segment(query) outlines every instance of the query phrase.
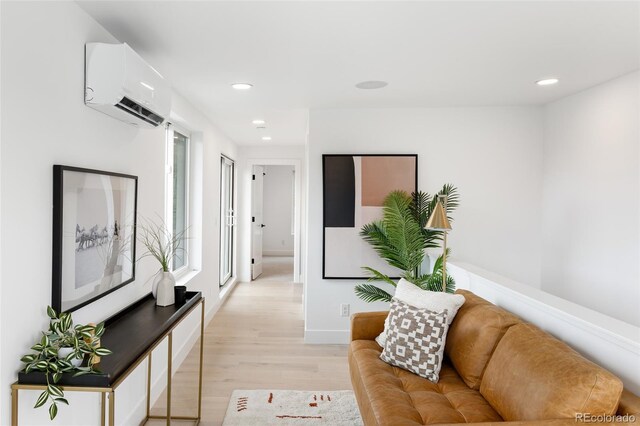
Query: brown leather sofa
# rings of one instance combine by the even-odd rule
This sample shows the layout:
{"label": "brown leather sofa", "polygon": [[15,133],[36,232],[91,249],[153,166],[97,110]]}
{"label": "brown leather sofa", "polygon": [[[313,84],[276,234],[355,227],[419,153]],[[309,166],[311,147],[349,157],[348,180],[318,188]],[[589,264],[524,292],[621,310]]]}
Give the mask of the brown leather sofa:
{"label": "brown leather sofa", "polygon": [[[445,350],[445,358],[437,384],[405,370],[394,367],[380,360],[381,347],[373,340],[383,329],[387,312],[358,313],[352,316],[349,361],[351,380],[365,426],[406,426],[467,423],[488,424],[508,422],[512,425],[574,425],[581,422],[575,415],[583,415],[582,422],[596,423],[600,420],[608,420],[609,424],[640,424],[640,398],[623,389],[622,383],[617,377],[586,359],[557,339],[506,311],[467,291],[458,290],[467,300],[460,309],[449,330]],[[627,415],[627,418],[608,419],[593,417],[603,415]]]}

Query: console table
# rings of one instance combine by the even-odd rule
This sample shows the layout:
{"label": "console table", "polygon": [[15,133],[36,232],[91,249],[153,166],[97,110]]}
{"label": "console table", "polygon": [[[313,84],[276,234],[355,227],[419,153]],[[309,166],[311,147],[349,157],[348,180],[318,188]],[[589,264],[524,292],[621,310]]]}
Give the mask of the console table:
{"label": "console table", "polygon": [[[101,362],[96,365],[101,374],[74,377],[65,373],[58,384],[66,391],[91,392],[101,393],[101,426],[115,426],[115,391],[130,374],[146,359],[147,363],[146,417],[142,424],[146,423],[149,419],[166,419],[166,424],[170,425],[172,420],[190,420],[199,425],[201,415],[203,348],[205,308],[205,300],[200,292],[187,292],[185,304],[179,306],[173,305],[165,307],[156,306],[154,297],[150,294],[106,320],[105,325],[106,329],[100,344],[112,350],[113,354],[101,358]],[[173,330],[199,305],[201,308],[197,416],[171,416],[172,350]],[[167,364],[167,408],[165,416],[155,416],[150,414],[150,397],[152,352],[166,337],[168,338]],[[20,390],[44,390],[46,386],[46,379],[43,372],[31,372],[27,374],[21,371],[17,382],[12,385],[12,413],[11,422],[12,426],[18,426],[18,398]]]}

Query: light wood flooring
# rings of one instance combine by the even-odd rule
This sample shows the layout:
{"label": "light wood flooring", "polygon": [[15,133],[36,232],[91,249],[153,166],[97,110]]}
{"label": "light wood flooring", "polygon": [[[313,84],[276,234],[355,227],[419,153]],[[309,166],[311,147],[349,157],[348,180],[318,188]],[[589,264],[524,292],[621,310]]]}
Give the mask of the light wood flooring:
{"label": "light wood flooring", "polygon": [[[222,424],[231,393],[236,389],[275,389],[330,390],[351,389],[347,363],[347,347],[343,345],[304,345],[303,340],[302,284],[259,279],[250,283],[239,283],[205,330],[205,341],[203,387],[202,425],[210,426]],[[196,409],[198,344],[197,342],[185,361],[174,376],[172,397],[173,415],[193,415]],[[164,414],[166,397],[162,395],[151,413],[160,415]],[[147,424],[153,425],[164,424],[155,420]],[[181,422],[175,424],[191,424]]]}
{"label": "light wood flooring", "polygon": [[258,277],[261,282],[266,281],[290,282],[293,278],[294,267],[293,263],[294,259],[293,257],[279,256],[265,256],[263,259],[263,273]]}

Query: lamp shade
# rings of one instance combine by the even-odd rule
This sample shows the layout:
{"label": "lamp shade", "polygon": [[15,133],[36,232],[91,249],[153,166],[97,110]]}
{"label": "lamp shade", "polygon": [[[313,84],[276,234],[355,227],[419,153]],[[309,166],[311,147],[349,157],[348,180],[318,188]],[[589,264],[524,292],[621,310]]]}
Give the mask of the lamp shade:
{"label": "lamp shade", "polygon": [[425,226],[426,229],[441,230],[450,230],[452,229],[448,219],[446,215],[445,210],[441,202],[439,200],[436,204],[434,209]]}

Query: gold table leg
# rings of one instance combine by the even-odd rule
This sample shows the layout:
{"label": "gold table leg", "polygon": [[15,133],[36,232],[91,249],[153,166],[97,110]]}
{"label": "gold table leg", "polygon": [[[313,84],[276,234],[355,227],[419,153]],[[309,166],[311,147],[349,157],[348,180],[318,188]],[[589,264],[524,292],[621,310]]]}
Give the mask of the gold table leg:
{"label": "gold table leg", "polygon": [[18,424],[18,389],[12,389],[11,393],[12,395],[12,405],[11,424],[13,426],[17,426]]}
{"label": "gold table leg", "polygon": [[199,376],[198,399],[198,410],[197,412],[198,424],[201,418],[202,393],[203,371],[203,362],[204,340],[205,316],[205,300],[202,298],[201,315],[200,351],[199,358]]}
{"label": "gold table leg", "polygon": [[167,379],[167,408],[166,413],[167,411],[166,417],[167,415],[166,422],[167,426],[171,426],[171,392],[172,370],[172,330],[168,336],[168,351],[167,358],[168,356]]}
{"label": "gold table leg", "polygon": [[148,361],[147,382],[146,405],[146,417],[149,418],[150,414],[150,393],[151,387],[152,365],[152,352],[150,352],[148,357]]}
{"label": "gold table leg", "polygon": [[105,392],[101,392],[101,426],[106,426],[106,394]]}
{"label": "gold table leg", "polygon": [[108,395],[109,399],[109,426],[115,426],[115,394],[113,390],[111,390]]}

